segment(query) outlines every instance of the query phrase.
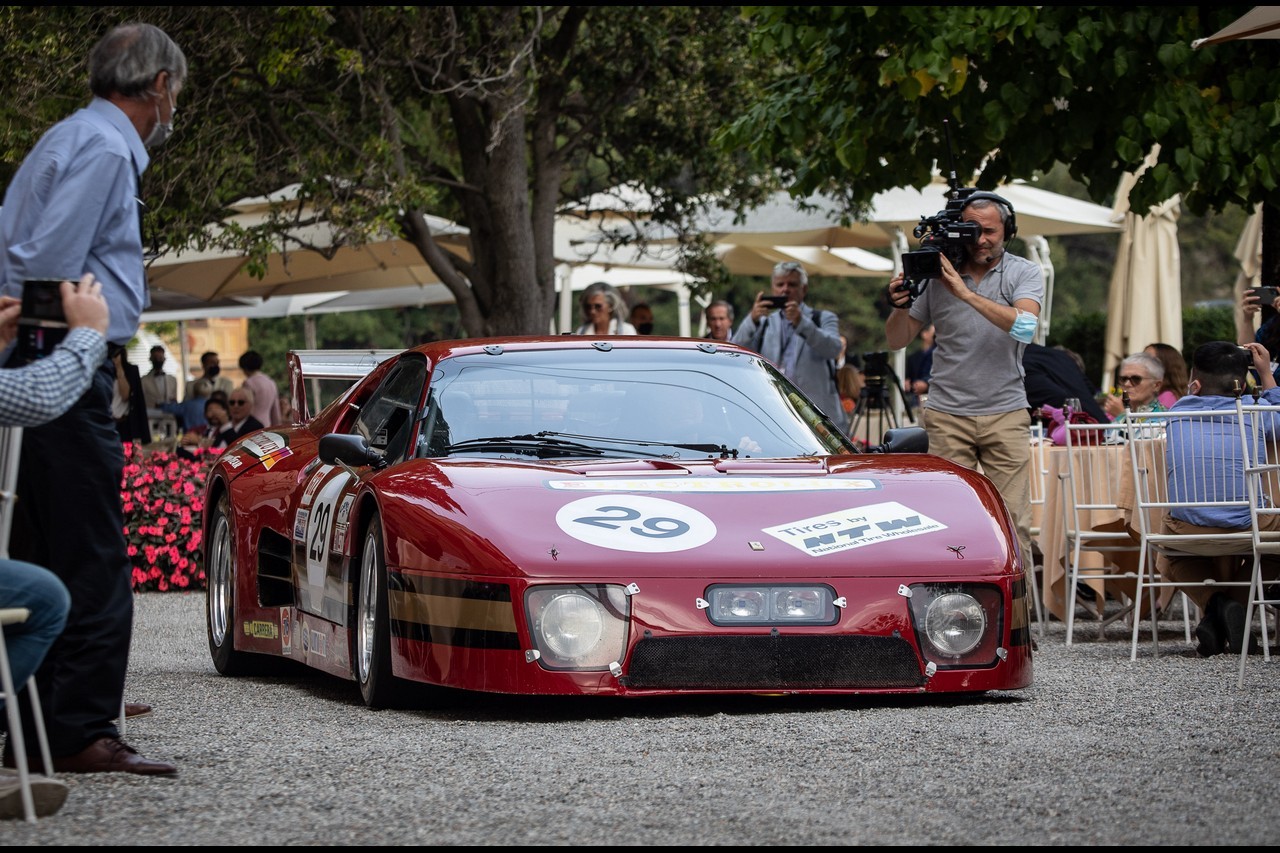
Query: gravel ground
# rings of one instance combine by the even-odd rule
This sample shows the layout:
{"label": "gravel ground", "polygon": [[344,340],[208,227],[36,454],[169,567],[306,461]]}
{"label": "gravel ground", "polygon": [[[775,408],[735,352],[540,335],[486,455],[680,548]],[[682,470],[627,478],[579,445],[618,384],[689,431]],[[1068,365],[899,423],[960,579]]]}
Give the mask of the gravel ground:
{"label": "gravel ground", "polygon": [[150,593],[139,595],[127,699],[155,704],[154,716],[130,722],[125,738],[145,755],[175,762],[182,772],[171,780],[120,775],[66,776],[71,793],[62,811],[37,823],[4,822],[2,845],[332,845],[407,844],[504,845],[1272,845],[1280,828],[1273,790],[1279,752],[1280,661],[1250,660],[1244,688],[1237,689],[1235,657],[1200,659],[1171,622],[1155,658],[1148,640],[1130,663],[1127,630],[1117,624],[1097,643],[1095,624],[1076,629],[1087,641],[1065,647],[1065,626],[1053,621],[1039,642],[1032,688],[973,699],[732,697],[661,700],[551,699],[464,695],[443,709],[371,712],[352,683],[313,674],[235,680],[216,675],[206,649],[202,594]]}

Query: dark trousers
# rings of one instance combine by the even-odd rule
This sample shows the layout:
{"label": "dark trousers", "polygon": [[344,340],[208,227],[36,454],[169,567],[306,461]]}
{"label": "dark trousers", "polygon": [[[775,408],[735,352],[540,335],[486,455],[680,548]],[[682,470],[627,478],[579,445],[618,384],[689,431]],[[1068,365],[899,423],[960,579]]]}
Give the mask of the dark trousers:
{"label": "dark trousers", "polygon": [[[110,409],[115,373],[110,360],[97,371],[89,389],[63,416],[47,424],[24,429],[11,548],[12,557],[45,566],[62,580],[70,594],[71,605],[66,624],[36,674],[53,756],[74,755],[101,736],[116,736],[129,653],[133,613],[132,570],[123,533],[123,514],[120,490],[124,463],[122,446]],[[23,714],[30,714],[24,700]]]}

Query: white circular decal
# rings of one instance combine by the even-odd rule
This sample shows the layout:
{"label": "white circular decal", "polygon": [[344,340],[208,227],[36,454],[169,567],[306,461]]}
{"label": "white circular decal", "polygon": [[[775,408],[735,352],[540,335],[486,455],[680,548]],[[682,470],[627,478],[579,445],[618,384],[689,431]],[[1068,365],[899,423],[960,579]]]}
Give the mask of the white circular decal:
{"label": "white circular decal", "polygon": [[691,549],[712,541],[717,531],[712,520],[697,510],[673,501],[643,496],[610,494],[579,499],[563,506],[556,515],[557,525],[569,535],[583,542],[615,550],[654,553],[667,553]]}

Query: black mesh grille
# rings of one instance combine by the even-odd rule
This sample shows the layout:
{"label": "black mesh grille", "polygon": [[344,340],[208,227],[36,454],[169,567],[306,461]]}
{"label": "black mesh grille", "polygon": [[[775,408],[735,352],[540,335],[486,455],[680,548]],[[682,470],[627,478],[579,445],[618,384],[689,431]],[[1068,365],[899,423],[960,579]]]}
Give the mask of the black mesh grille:
{"label": "black mesh grille", "polygon": [[919,661],[911,645],[901,638],[827,635],[771,636],[652,637],[636,643],[625,684],[632,689],[858,689],[919,687],[925,683]]}

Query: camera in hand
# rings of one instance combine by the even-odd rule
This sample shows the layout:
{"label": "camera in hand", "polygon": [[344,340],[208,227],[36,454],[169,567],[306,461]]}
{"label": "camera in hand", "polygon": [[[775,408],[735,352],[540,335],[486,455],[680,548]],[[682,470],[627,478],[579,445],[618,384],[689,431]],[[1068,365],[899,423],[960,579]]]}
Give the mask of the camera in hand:
{"label": "camera in hand", "polygon": [[28,280],[24,282],[21,311],[18,321],[17,357],[27,364],[48,356],[65,337],[68,331],[68,326],[63,308],[61,292],[61,280]]}
{"label": "camera in hand", "polygon": [[955,268],[964,263],[966,246],[976,245],[981,233],[981,226],[976,222],[962,220],[963,211],[977,188],[953,186],[947,193],[949,199],[945,209],[932,216],[923,216],[912,233],[921,241],[921,248],[902,254],[904,278],[913,300],[922,293],[929,279],[940,277],[942,273],[941,259],[944,254]]}
{"label": "camera in hand", "polygon": [[775,309],[780,309],[785,308],[788,298],[786,295],[763,295],[761,300]]}

